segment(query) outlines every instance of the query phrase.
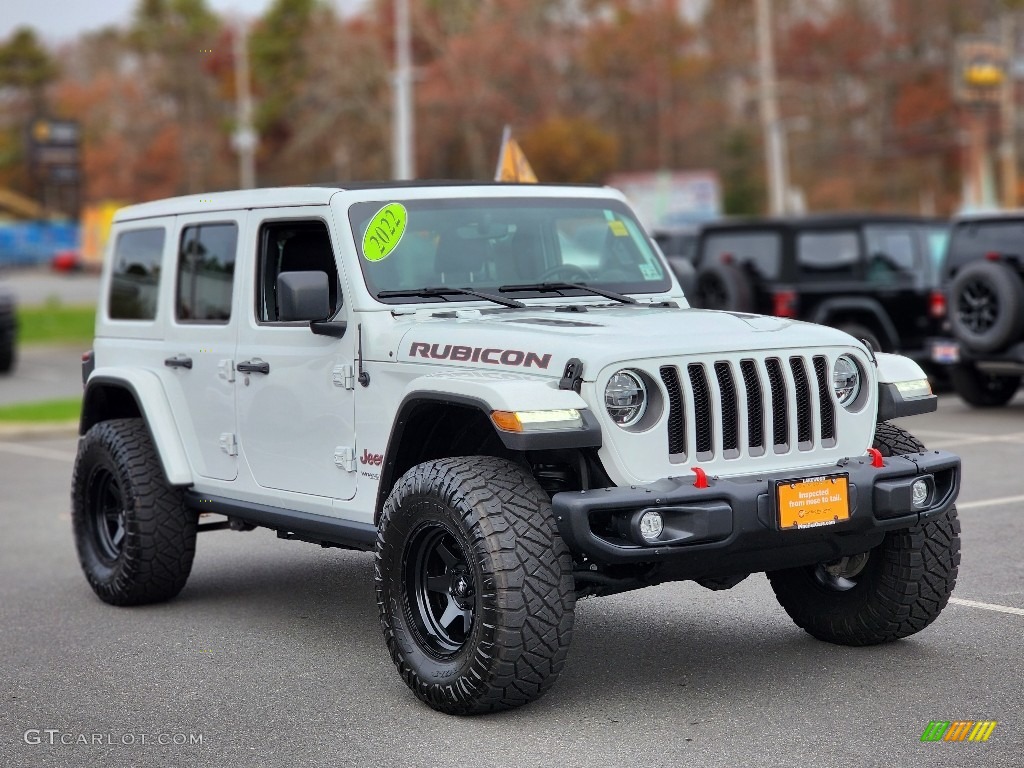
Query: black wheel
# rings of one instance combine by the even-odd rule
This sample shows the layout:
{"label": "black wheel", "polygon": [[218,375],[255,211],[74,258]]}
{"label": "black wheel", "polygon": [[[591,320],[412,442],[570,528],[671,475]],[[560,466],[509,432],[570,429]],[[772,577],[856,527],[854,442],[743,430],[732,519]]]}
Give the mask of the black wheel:
{"label": "black wheel", "polygon": [[167,483],[147,429],[142,419],[120,419],[103,422],[92,427],[80,442],[72,482],[72,524],[78,557],[89,584],[103,601],[116,605],[132,605],[158,602],[175,597],[184,586],[191,570],[195,547],[197,517],[184,506],[181,490]]}
{"label": "black wheel", "polygon": [[1002,262],[976,261],[965,266],[952,281],[949,290],[949,319],[954,335],[969,348],[981,352],[994,352],[1017,340],[1024,329],[1024,283],[1017,271]]}
{"label": "black wheel", "polygon": [[491,457],[459,457],[426,462],[411,469],[396,484],[385,505],[379,527],[375,566],[376,595],[386,643],[402,678],[419,699],[441,712],[463,715],[491,712],[523,705],[541,696],[555,681],[564,664],[572,634],[575,597],[571,559],[553,521],[549,498],[532,476],[510,461]]}
{"label": "black wheel", "polygon": [[702,308],[747,313],[753,312],[755,308],[752,284],[750,278],[734,265],[715,262],[703,267],[697,272],[696,289],[696,305]]}
{"label": "black wheel", "polygon": [[1022,376],[1018,375],[998,375],[985,373],[971,364],[964,363],[950,366],[949,375],[954,389],[965,402],[976,407],[1000,407],[1008,403],[1014,396],[1019,388]]}
{"label": "black wheel", "polygon": [[[960,559],[960,527],[955,508],[951,507],[946,514],[910,528],[887,533],[879,546],[867,552],[826,563],[769,573],[768,578],[780,604],[797,625],[818,639],[842,645],[864,646],[897,640],[922,630],[935,620],[946,605],[955,585]],[[918,452],[925,447],[911,435],[887,422],[877,426],[874,446],[885,456]]]}
{"label": "black wheel", "polygon": [[853,323],[838,325],[838,329],[852,336],[860,341],[868,341],[874,351],[880,352],[884,350],[876,334],[872,331],[864,326]]}

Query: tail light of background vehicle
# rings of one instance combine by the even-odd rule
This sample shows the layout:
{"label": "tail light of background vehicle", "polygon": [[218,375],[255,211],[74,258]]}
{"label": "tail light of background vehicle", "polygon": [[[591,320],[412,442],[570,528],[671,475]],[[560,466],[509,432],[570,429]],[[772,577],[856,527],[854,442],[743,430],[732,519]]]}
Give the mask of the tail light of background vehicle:
{"label": "tail light of background vehicle", "polygon": [[947,304],[946,297],[943,291],[934,288],[931,292],[929,300],[929,312],[932,318],[941,319],[945,317],[947,312]]}

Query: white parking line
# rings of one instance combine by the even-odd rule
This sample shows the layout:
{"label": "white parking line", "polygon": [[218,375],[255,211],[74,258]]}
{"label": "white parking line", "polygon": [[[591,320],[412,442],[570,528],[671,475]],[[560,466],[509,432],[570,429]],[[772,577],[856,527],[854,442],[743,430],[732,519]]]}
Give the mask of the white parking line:
{"label": "white parking line", "polygon": [[0,442],[0,451],[36,458],[49,459],[59,461],[73,462],[76,457],[76,453],[51,449],[37,446],[18,443],[4,442]]}
{"label": "white parking line", "polygon": [[948,602],[967,607],[978,608],[1007,614],[1024,616],[1024,609],[981,602],[951,597]]}
{"label": "white parking line", "polygon": [[968,509],[1019,503],[1024,502],[1024,495],[1009,496],[959,503],[956,505],[958,510],[963,510]]}

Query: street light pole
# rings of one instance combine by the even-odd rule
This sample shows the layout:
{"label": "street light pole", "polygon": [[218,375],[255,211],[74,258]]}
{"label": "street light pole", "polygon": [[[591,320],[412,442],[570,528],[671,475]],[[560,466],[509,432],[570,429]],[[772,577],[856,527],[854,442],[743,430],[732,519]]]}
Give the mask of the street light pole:
{"label": "street light pole", "polygon": [[393,177],[399,180],[409,180],[415,178],[414,159],[414,137],[412,91],[411,44],[409,0],[395,0],[396,68],[393,77]]}
{"label": "street light pole", "polygon": [[765,157],[769,191],[769,211],[772,216],[787,213],[788,186],[785,157],[786,153],[784,129],[779,117],[776,76],[772,37],[771,0],[755,0],[756,27],[757,35],[760,113],[765,150]]}
{"label": "street light pole", "polygon": [[240,18],[236,24],[234,48],[236,91],[236,115],[237,125],[232,141],[239,158],[239,184],[241,189],[252,189],[255,185],[255,155],[258,139],[252,124],[252,101],[250,87],[249,65],[247,41],[248,31],[245,21]]}

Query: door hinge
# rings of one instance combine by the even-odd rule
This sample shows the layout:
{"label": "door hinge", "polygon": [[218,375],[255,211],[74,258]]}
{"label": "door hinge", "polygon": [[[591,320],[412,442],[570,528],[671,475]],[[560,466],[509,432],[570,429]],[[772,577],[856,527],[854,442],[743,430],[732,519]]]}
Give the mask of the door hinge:
{"label": "door hinge", "polygon": [[354,389],[355,383],[355,379],[354,370],[352,365],[339,365],[334,367],[332,373],[334,385],[340,387],[350,390]]}
{"label": "door hinge", "polygon": [[237,441],[234,433],[221,433],[219,440],[221,449],[229,456],[236,456],[238,452],[237,447]]}
{"label": "door hinge", "polygon": [[235,371],[233,359],[223,359],[218,362],[218,376],[222,379],[228,382],[235,382]]}
{"label": "door hinge", "polygon": [[336,448],[334,455],[334,461],[337,466],[348,472],[354,472],[356,469],[356,459],[353,447],[340,446]]}

